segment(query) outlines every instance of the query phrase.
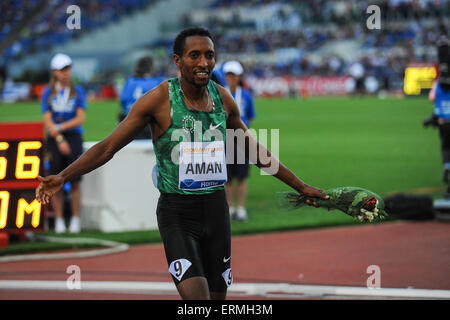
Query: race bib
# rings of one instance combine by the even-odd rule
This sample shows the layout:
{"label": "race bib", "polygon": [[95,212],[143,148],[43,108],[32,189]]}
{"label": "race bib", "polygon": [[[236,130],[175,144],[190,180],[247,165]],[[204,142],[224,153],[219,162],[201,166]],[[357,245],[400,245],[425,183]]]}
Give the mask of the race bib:
{"label": "race bib", "polygon": [[225,147],[223,141],[209,141],[207,142],[181,142],[180,145],[179,172],[179,188],[183,190],[201,190],[224,185],[227,179],[227,174],[225,156]]}

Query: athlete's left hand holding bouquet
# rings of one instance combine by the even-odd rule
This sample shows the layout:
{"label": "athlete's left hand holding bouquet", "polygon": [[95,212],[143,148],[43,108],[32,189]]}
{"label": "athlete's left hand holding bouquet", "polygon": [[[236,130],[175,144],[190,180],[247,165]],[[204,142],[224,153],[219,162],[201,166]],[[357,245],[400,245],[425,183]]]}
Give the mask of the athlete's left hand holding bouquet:
{"label": "athlete's left hand holding bouquet", "polygon": [[295,192],[278,192],[278,198],[280,207],[284,209],[297,209],[307,204],[311,201],[315,201],[319,207],[324,207],[330,209],[337,209],[363,222],[371,222],[377,219],[383,219],[388,215],[384,210],[384,201],[379,195],[369,190],[358,187],[339,187],[327,190],[324,192],[330,197],[328,200],[314,199],[307,195],[294,193]]}

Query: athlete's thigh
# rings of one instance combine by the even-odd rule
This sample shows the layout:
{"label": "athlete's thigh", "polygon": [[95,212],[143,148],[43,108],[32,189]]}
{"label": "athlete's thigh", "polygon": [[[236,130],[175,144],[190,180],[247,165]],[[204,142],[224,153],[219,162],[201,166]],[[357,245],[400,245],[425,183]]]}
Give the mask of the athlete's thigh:
{"label": "athlete's thigh", "polygon": [[163,243],[170,274],[171,274],[174,282],[177,286],[181,281],[194,277],[205,277],[201,254],[200,239],[202,229],[201,224],[197,217],[198,213],[195,206],[187,204],[175,197],[162,194],[158,202],[157,213],[158,225]]}
{"label": "athlete's thigh", "polygon": [[226,195],[224,191],[218,191],[211,199],[207,207],[208,209],[205,215],[208,216],[207,221],[207,234],[202,240],[201,247],[204,265],[205,273],[207,279],[210,287],[210,292],[221,293],[226,292],[227,288],[232,284],[231,259],[231,237],[229,212],[226,199]]}

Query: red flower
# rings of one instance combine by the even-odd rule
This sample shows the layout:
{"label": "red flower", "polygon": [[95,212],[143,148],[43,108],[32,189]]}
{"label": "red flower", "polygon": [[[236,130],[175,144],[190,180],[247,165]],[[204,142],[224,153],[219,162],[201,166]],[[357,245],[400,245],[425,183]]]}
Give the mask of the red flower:
{"label": "red flower", "polygon": [[366,202],[363,207],[367,210],[372,211],[376,208],[377,200],[374,196],[370,196],[370,197],[363,198],[364,202],[365,200]]}

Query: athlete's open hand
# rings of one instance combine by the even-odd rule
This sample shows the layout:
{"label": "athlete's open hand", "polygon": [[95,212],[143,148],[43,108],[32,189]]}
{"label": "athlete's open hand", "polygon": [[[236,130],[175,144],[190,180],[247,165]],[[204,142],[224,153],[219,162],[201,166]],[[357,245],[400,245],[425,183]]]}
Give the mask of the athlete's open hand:
{"label": "athlete's open hand", "polygon": [[57,192],[62,189],[64,183],[64,179],[57,175],[50,175],[52,176],[44,177],[38,176],[38,180],[41,182],[36,189],[36,199],[43,204],[48,204],[52,196]]}
{"label": "athlete's open hand", "polygon": [[[318,188],[313,187],[306,184],[304,184],[304,185],[299,191],[301,194],[326,200],[329,199],[329,196],[325,194],[323,190]],[[312,200],[307,200],[306,203],[311,206],[318,207],[319,207],[318,203],[316,201]]]}

